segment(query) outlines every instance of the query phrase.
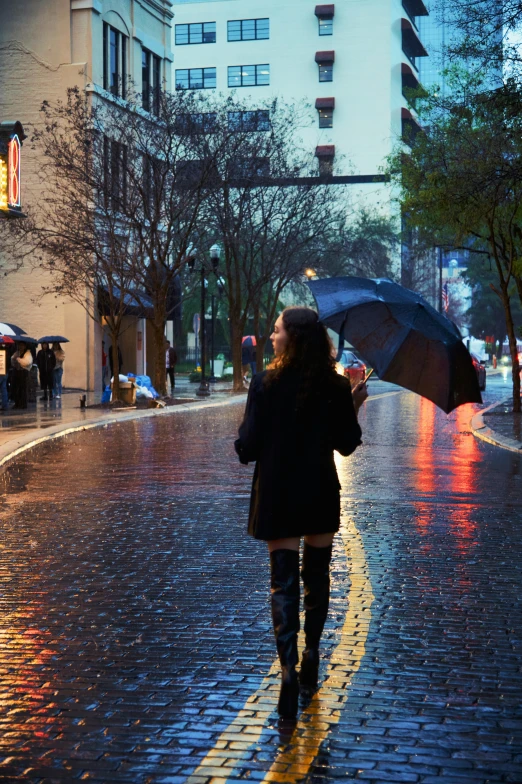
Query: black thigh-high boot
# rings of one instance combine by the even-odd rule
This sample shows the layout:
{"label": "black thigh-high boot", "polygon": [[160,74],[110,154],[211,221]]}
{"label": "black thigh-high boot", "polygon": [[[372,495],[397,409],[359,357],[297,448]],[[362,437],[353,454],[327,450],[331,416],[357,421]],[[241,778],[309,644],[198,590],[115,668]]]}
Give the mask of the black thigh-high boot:
{"label": "black thigh-high boot", "polygon": [[297,637],[299,630],[299,603],[300,597],[299,574],[299,552],[287,549],[277,549],[270,554],[271,574],[271,604],[273,624],[278,655],[282,670],[282,678],[280,695],[278,705],[278,711],[281,716],[287,718],[295,718],[298,707],[299,687],[296,670],[298,659]]}
{"label": "black thigh-high boot", "polygon": [[319,643],[328,612],[330,587],[329,567],[332,554],[332,546],[318,548],[310,546],[305,541],[301,574],[304,586],[305,632],[305,649],[303,654],[299,676],[300,684],[304,689],[313,691],[317,688],[319,661]]}

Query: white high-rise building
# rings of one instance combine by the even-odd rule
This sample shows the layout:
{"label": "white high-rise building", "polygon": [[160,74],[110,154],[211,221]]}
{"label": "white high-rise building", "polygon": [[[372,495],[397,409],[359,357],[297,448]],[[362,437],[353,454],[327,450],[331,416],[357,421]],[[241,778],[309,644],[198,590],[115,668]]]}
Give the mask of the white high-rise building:
{"label": "white high-rise building", "polygon": [[333,174],[332,182],[352,183],[359,198],[387,213],[392,210],[389,190],[382,173],[382,167],[401,133],[417,123],[404,95],[404,88],[417,85],[419,59],[427,55],[418,34],[417,17],[428,13],[422,0],[344,0],[329,4],[318,4],[304,0],[266,0],[261,4],[256,0],[178,0],[174,5],[174,71],[172,82],[178,89],[203,89],[226,93],[235,89],[239,100],[247,99],[254,108],[276,95],[287,101],[307,102],[315,119],[313,126],[303,129],[303,141],[317,154],[317,172]]}

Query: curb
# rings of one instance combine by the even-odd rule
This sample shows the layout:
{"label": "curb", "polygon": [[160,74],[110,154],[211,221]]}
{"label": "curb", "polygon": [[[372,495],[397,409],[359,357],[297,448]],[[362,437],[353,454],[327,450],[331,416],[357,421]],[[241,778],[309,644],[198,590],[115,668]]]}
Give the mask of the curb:
{"label": "curb", "polygon": [[63,425],[58,425],[48,428],[44,436],[34,438],[34,432],[13,440],[4,444],[0,449],[0,468],[2,468],[9,462],[32,448],[48,441],[60,438],[73,433],[127,421],[144,419],[157,416],[173,415],[179,411],[190,412],[210,408],[245,403],[246,397],[241,394],[231,399],[212,402],[189,403],[157,409],[150,409],[139,411],[134,411],[124,414],[115,414],[88,421],[81,420]]}
{"label": "curb", "polygon": [[502,436],[485,424],[483,416],[493,409],[503,404],[512,398],[506,398],[503,400],[495,403],[475,414],[471,420],[470,425],[473,435],[477,438],[500,448],[520,454],[522,454],[522,444],[516,440]]}

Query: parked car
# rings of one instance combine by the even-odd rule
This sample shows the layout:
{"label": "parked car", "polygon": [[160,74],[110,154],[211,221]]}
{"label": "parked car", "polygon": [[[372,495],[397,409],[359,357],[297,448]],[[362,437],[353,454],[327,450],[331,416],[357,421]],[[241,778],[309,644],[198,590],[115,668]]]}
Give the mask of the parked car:
{"label": "parked car", "polygon": [[486,375],[485,360],[480,360],[475,354],[471,354],[473,365],[477,374],[478,383],[480,391],[485,391],[486,387]]}
{"label": "parked car", "polygon": [[356,385],[360,381],[364,380],[366,373],[366,366],[352,351],[344,350],[340,360],[337,364],[337,372],[342,375],[350,379],[352,387]]}

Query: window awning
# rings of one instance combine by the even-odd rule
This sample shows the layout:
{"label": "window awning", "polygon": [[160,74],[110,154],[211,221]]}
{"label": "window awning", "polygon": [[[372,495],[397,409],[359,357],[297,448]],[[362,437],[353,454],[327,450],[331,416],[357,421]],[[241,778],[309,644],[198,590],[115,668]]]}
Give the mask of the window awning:
{"label": "window awning", "polygon": [[423,1],[424,0],[402,0],[402,4],[405,9],[409,15],[414,17],[421,16],[428,16],[429,13]]}
{"label": "window awning", "polygon": [[[152,318],[154,314],[154,306],[151,298],[143,292],[137,292],[130,291],[122,295],[121,289],[113,285],[113,296],[117,299],[123,301],[124,311],[125,315],[134,316],[144,318]],[[98,307],[101,315],[109,315],[110,311],[109,302],[109,289],[105,286],[100,286],[98,290]]]}
{"label": "window awning", "polygon": [[410,21],[404,18],[401,19],[401,24],[403,47],[407,49],[408,54],[414,57],[424,57],[429,55],[418,37]]}
{"label": "window awning", "polygon": [[335,157],[335,145],[321,145],[316,147],[315,156],[321,158],[331,158]]}
{"label": "window awning", "polygon": [[315,59],[316,63],[333,63],[335,59],[335,51],[318,51],[315,55]]}
{"label": "window awning", "polygon": [[335,11],[334,12],[335,7],[334,4],[329,4],[327,5],[316,5],[315,10],[315,14],[317,17],[328,18],[333,18]]}
{"label": "window awning", "polygon": [[411,89],[415,89],[419,87],[420,83],[413,71],[411,67],[404,63],[402,63],[401,66],[402,80],[402,84],[403,88],[406,87]]}
{"label": "window awning", "polygon": [[326,97],[324,98],[317,98],[315,102],[315,108],[318,109],[328,109],[326,108],[335,109],[335,97]]}
{"label": "window awning", "polygon": [[401,108],[402,131],[403,141],[409,143],[420,132],[424,130],[417,120],[407,108]]}

